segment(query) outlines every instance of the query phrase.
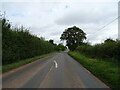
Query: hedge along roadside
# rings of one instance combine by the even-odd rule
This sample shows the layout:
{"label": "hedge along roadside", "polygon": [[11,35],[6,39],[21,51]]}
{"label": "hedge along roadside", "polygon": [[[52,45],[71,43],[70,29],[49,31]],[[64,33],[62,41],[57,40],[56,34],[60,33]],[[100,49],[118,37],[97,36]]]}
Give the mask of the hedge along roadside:
{"label": "hedge along roadside", "polygon": [[37,60],[45,57],[56,53],[58,52],[51,52],[53,53],[46,54],[39,56],[37,56],[30,58],[18,61],[19,62],[10,63],[12,64],[3,65],[2,68],[2,73],[4,73],[13,69],[15,69],[26,64],[33,62]]}
{"label": "hedge along roadside", "polygon": [[29,33],[29,30],[23,27],[17,28],[18,27],[14,28],[11,28],[11,25],[6,19],[2,18],[4,19],[0,19],[1,22],[2,20],[2,64],[5,65],[10,64],[16,62],[18,62],[25,59],[30,58],[37,56],[38,56],[52,52],[56,51],[55,50],[55,45],[51,44],[50,42],[46,41],[42,38],[40,38],[36,36]]}
{"label": "hedge along roadside", "polygon": [[117,65],[112,62],[108,62],[103,60],[98,59],[94,59],[86,57],[78,52],[71,52],[71,50],[68,54],[73,57],[73,58],[79,62],[87,69],[96,76],[104,82],[109,86],[114,89],[116,89],[120,88],[120,84],[119,79],[120,76],[118,71],[120,68],[120,67],[116,66]]}

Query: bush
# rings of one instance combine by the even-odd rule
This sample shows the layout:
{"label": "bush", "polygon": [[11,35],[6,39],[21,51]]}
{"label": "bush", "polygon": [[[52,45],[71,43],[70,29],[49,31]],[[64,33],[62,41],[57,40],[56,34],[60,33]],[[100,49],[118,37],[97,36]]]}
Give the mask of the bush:
{"label": "bush", "polygon": [[2,20],[2,63],[3,65],[8,64],[24,59],[30,58],[32,57],[41,55],[49,53],[55,51],[54,45],[50,43],[49,42],[37,37],[38,36],[33,35],[28,32],[30,31],[22,27],[21,28],[17,28],[11,29],[11,25],[9,23],[6,19],[0,19],[1,22]]}
{"label": "bush", "polygon": [[118,40],[117,40],[108,39],[103,42],[105,43],[97,44],[92,46],[92,45],[85,44],[78,47],[77,48],[76,50],[79,51],[79,52],[84,54],[85,55],[96,58],[107,59],[105,60],[109,59],[107,60],[112,59],[120,60],[120,41]]}
{"label": "bush", "polygon": [[118,69],[119,71],[120,67],[118,66],[116,66],[116,64],[112,62],[102,61],[104,60],[98,59],[93,59],[85,56],[77,52],[70,52],[72,51],[69,52],[67,53],[79,62],[87,69],[96,76],[103,81],[109,86],[110,86],[110,88],[114,90],[118,90],[120,88],[120,84],[119,80],[120,78],[118,77],[120,77]]}

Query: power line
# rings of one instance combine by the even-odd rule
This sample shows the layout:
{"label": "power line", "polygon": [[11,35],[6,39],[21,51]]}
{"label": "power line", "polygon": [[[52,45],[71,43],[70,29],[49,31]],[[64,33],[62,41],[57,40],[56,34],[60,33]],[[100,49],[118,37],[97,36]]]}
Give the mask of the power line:
{"label": "power line", "polygon": [[[115,21],[119,18],[120,18],[120,16],[119,16],[107,24],[103,26],[103,27],[99,29],[94,33],[92,34],[95,34],[103,29]],[[93,35],[92,36],[93,38]],[[90,36],[90,38],[91,38],[91,37]]]}

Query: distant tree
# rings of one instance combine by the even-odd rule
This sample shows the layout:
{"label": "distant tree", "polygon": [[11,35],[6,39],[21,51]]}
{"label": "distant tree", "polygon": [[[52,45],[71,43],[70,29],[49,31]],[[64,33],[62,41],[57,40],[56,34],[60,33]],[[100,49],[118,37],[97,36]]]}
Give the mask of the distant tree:
{"label": "distant tree", "polygon": [[65,45],[64,47],[64,45],[60,43],[60,44],[57,45],[57,51],[63,51],[67,49]]}
{"label": "distant tree", "polygon": [[65,30],[61,36],[60,39],[62,40],[66,40],[66,44],[67,42],[66,47],[67,45],[69,49],[73,51],[73,50],[77,49],[75,48],[82,44],[84,39],[86,39],[86,33],[82,32],[84,31],[80,29],[79,28],[75,26],[67,29],[65,29]]}
{"label": "distant tree", "polygon": [[113,39],[109,38],[104,41],[105,43],[110,42],[115,42]]}
{"label": "distant tree", "polygon": [[50,39],[49,42],[54,45],[54,40]]}
{"label": "distant tree", "polygon": [[41,36],[40,39],[44,41],[45,41],[45,38]]}

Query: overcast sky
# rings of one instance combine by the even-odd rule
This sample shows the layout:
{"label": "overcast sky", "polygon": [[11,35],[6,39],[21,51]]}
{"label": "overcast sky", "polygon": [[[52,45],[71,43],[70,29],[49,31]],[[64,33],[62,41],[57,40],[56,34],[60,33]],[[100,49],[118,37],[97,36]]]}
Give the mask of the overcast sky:
{"label": "overcast sky", "polygon": [[117,20],[112,23],[103,29],[101,31],[100,29],[118,17],[118,1],[120,0],[89,0],[89,3],[87,0],[83,1],[83,0],[74,2],[70,0],[58,0],[62,2],[60,2],[52,0],[51,2],[46,1],[42,2],[37,0],[37,2],[28,0],[25,2],[15,2],[12,0],[10,0],[14,2],[8,2],[6,1],[8,0],[4,0],[4,2],[1,2],[2,6],[2,10],[0,10],[0,11],[4,12],[5,10],[7,19],[9,19],[13,26],[15,25],[20,26],[22,25],[29,29],[30,26],[30,33],[35,34],[39,37],[43,36],[46,40],[53,39],[55,43],[60,43],[60,37],[63,31],[69,27],[76,26],[83,30],[87,35],[87,41],[91,42],[91,44],[99,43],[110,37],[110,38],[117,39],[118,37],[118,22]]}

